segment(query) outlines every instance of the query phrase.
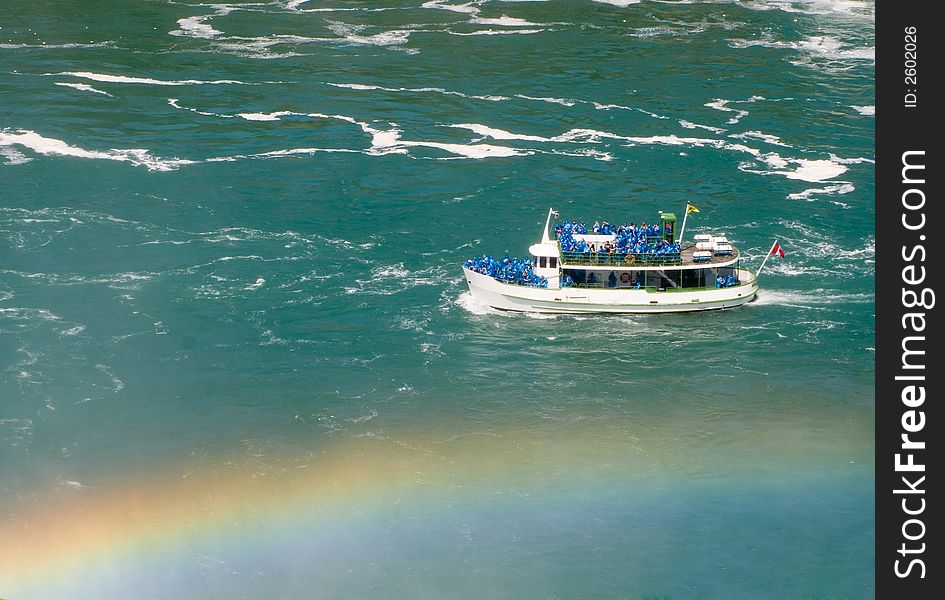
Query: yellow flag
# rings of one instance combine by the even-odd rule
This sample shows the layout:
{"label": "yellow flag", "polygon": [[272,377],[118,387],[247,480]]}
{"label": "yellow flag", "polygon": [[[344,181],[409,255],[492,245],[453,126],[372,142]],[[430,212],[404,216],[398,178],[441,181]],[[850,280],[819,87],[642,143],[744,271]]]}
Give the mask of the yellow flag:
{"label": "yellow flag", "polygon": [[687,214],[689,213],[696,212],[700,212],[699,209],[692,205],[687,203]]}

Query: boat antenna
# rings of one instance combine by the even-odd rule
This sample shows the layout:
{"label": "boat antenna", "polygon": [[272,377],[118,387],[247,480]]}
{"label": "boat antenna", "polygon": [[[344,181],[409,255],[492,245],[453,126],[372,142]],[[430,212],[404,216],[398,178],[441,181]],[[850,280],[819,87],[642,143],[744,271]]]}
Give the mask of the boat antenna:
{"label": "boat antenna", "polygon": [[553,208],[549,208],[549,212],[546,221],[543,234],[542,243],[550,243],[549,228],[552,216],[559,216],[557,210],[556,212]]}

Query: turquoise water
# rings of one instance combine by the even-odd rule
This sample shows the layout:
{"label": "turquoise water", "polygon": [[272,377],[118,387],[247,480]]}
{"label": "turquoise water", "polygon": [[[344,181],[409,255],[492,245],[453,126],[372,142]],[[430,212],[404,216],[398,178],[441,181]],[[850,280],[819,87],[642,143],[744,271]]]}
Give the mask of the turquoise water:
{"label": "turquoise water", "polygon": [[[292,2],[205,4],[163,1],[4,3],[0,22],[0,553],[20,560],[0,567],[0,598],[730,598],[867,597],[873,593],[874,112],[873,3],[852,1],[646,2]],[[704,314],[540,318],[494,312],[469,298],[459,265],[473,255],[524,255],[539,236],[549,206],[574,220],[653,221],[660,209],[682,215],[687,202],[697,205],[686,234],[724,232],[757,267],[776,236],[787,254],[767,262],[758,300],[739,309]]]}

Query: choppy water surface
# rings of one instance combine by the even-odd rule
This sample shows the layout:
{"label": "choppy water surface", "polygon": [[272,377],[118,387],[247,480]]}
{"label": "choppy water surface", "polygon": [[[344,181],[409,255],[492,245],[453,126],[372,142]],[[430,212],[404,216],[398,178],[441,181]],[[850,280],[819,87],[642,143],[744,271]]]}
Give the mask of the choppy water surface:
{"label": "choppy water surface", "polygon": [[[873,3],[849,0],[716,2],[306,1],[211,4],[157,1],[6,3],[0,10],[0,518],[0,596],[12,598],[424,598],[865,597],[873,592]],[[699,207],[686,231],[727,233],[756,266],[777,236],[788,255],[768,261],[758,301],[734,311],[685,315],[539,318],[497,313],[472,302],[458,266],[473,254],[523,255],[539,235],[549,205],[571,220],[654,221],[658,209],[682,213],[687,201]]]}

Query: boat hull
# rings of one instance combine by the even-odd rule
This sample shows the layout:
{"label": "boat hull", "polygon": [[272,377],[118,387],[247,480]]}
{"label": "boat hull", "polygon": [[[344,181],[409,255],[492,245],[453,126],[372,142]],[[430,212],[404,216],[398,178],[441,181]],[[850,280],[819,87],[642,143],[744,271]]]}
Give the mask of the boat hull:
{"label": "boat hull", "polygon": [[511,311],[556,314],[606,313],[629,314],[702,311],[736,307],[753,300],[758,290],[757,282],[753,273],[746,270],[738,270],[739,285],[727,288],[704,288],[691,291],[657,291],[642,289],[614,288],[583,288],[573,287],[558,289],[534,288],[500,282],[492,277],[464,268],[464,274],[473,298],[480,303],[497,309]]}

